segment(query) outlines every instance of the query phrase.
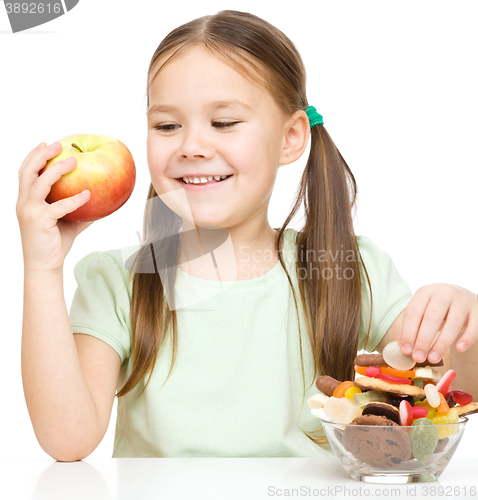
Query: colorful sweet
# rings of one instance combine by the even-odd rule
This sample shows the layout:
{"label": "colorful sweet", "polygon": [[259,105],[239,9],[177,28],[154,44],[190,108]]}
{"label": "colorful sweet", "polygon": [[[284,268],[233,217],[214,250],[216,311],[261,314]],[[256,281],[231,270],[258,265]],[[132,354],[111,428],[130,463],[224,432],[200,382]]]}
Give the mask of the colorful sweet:
{"label": "colorful sweet", "polygon": [[431,384],[427,384],[424,389],[427,401],[431,407],[436,408],[438,407],[441,401],[440,394],[437,389],[435,385]]}
{"label": "colorful sweet", "polygon": [[414,367],[416,363],[411,355],[405,355],[401,350],[399,341],[394,341],[389,343],[384,347],[383,352],[383,357],[386,363],[391,367],[400,370],[409,370]]}
{"label": "colorful sweet", "polygon": [[352,399],[344,397],[338,398],[332,397],[328,398],[324,405],[323,410],[326,419],[336,423],[347,424],[351,423],[354,419],[362,414],[362,409],[356,406]]}
{"label": "colorful sweet", "polygon": [[[347,425],[342,432],[342,445],[357,458],[374,467],[395,467],[407,460],[427,461],[436,453],[440,453],[449,437],[457,431],[457,426],[444,424],[453,424],[459,421],[460,416],[478,413],[478,402],[474,402],[471,395],[451,385],[456,376],[455,370],[449,370],[442,376],[434,367],[443,366],[443,361],[434,364],[429,362],[415,363],[411,357],[402,354],[398,340],[385,346],[383,354],[362,354],[357,356],[354,361],[356,375],[354,380],[339,381],[327,376],[318,377],[315,385],[323,394],[311,397],[308,402],[312,413],[323,420]],[[368,432],[367,426],[376,426]]]}
{"label": "colorful sweet", "polygon": [[317,389],[323,393],[328,396],[333,396],[334,390],[339,386],[341,382],[329,376],[319,376],[316,382]]}
{"label": "colorful sweet", "polygon": [[420,462],[425,462],[431,458],[437,446],[439,438],[440,438],[438,429],[430,419],[426,418],[418,418],[412,423],[412,427],[408,433],[412,446],[413,456]]}

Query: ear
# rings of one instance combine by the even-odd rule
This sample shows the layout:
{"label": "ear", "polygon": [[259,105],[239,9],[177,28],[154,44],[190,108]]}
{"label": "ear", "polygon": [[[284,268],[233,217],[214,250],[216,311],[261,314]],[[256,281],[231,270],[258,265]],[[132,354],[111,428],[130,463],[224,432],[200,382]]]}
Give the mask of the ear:
{"label": "ear", "polygon": [[281,165],[289,164],[300,158],[306,148],[310,134],[310,123],[307,115],[304,110],[297,110],[286,123],[284,131],[284,141],[283,148],[279,163]]}

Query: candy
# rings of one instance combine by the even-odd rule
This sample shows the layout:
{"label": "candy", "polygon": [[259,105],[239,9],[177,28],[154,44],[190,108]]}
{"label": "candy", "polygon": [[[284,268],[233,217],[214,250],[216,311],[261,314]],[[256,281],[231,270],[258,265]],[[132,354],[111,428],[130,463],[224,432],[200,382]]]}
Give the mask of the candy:
{"label": "candy", "polygon": [[452,369],[451,369],[447,371],[436,385],[438,392],[441,392],[445,397],[451,384],[451,383],[456,376],[456,372]]}
{"label": "candy", "polygon": [[437,406],[436,410],[438,414],[445,414],[445,415],[449,413],[450,409],[443,394],[439,392],[438,395],[439,393],[440,400],[441,400],[439,405]]}
{"label": "candy", "polygon": [[421,406],[427,409],[428,414],[426,416],[427,418],[432,419],[432,417],[434,417],[436,413],[436,408],[432,407],[427,401],[417,401],[419,402],[415,402],[415,406]]}
{"label": "candy", "polygon": [[437,389],[433,384],[427,384],[424,389],[425,390],[426,398],[428,402],[431,407],[436,408],[439,406],[441,401],[440,394]]}
{"label": "candy", "polygon": [[338,423],[347,424],[362,414],[362,409],[356,406],[352,400],[345,397],[341,398],[330,397],[326,402],[323,408],[323,411],[327,418],[327,420]]}
{"label": "candy", "polygon": [[411,380],[407,378],[399,377],[390,375],[382,374],[384,373],[379,373],[376,378],[378,378],[387,382],[397,384],[404,384],[411,385]]}
{"label": "candy", "polygon": [[369,403],[374,402],[383,402],[391,404],[398,407],[401,401],[404,399],[408,400],[411,405],[413,402],[413,397],[404,395],[400,396],[400,395],[384,391],[376,390],[372,389],[364,392],[360,394],[354,394],[353,398],[356,405],[362,407]]}
{"label": "candy", "polygon": [[357,373],[361,375],[365,375],[365,372],[367,367],[355,365],[354,368],[354,369]]}
{"label": "candy", "polygon": [[361,389],[360,388],[356,386],[352,386],[352,387],[347,388],[344,393],[344,396],[352,400],[354,398],[354,394],[362,393]]}
{"label": "candy", "polygon": [[394,368],[388,367],[382,367],[380,370],[382,374],[383,374],[400,377],[409,378],[414,378],[415,376],[415,371],[411,370],[398,370]]}
{"label": "candy", "polygon": [[365,373],[366,376],[371,377],[377,378],[380,373],[380,369],[379,367],[371,366],[366,368]]}
{"label": "candy", "polygon": [[384,347],[382,355],[383,355],[383,358],[388,365],[398,370],[409,370],[414,367],[416,363],[414,359],[409,355],[405,355],[401,350],[399,341],[394,341],[389,343]]}
{"label": "candy", "polygon": [[309,398],[307,402],[308,406],[312,409],[317,409],[322,408],[329,397],[323,394],[315,394]]}
{"label": "candy", "polygon": [[413,406],[412,408],[413,420],[425,417],[428,417],[428,409],[423,406],[417,405],[418,406]]}
{"label": "candy", "polygon": [[335,389],[339,384],[340,386],[340,381],[337,380],[329,376],[319,376],[316,381],[316,385],[317,389],[323,393],[328,396],[332,396]]}
{"label": "candy", "polygon": [[351,381],[344,381],[339,384],[335,389],[332,396],[335,398],[340,398],[344,397],[345,390],[349,388],[354,386],[354,383]]}
{"label": "candy", "polygon": [[403,399],[400,403],[399,407],[400,421],[400,425],[404,426],[408,426],[412,424],[413,418],[413,412],[412,407],[408,401],[404,400]]}
{"label": "candy", "polygon": [[450,395],[457,404],[461,405],[465,405],[471,403],[473,400],[473,396],[470,394],[458,389],[454,389],[449,391],[448,395]]}
{"label": "candy", "polygon": [[459,416],[457,408],[450,408],[448,415],[438,415],[431,419],[433,423],[437,425],[439,436],[439,440],[452,435],[458,431],[458,426],[452,425],[447,426],[441,424],[455,423],[459,421]]}
{"label": "candy", "polygon": [[417,378],[419,377],[428,379],[432,379],[435,381],[440,380],[442,376],[441,373],[436,370],[433,370],[431,367],[428,366],[424,367],[415,367],[415,376],[411,378]]}
{"label": "candy", "polygon": [[413,422],[409,434],[412,445],[413,456],[420,462],[425,462],[431,458],[437,445],[439,437],[439,432],[437,428],[431,420],[427,418],[419,418]]}

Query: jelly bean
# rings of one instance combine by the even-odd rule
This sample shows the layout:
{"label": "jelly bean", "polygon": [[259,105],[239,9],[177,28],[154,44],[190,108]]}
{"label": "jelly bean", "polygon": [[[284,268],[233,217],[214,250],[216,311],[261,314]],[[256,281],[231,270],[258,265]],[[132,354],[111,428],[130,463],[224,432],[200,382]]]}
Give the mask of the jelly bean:
{"label": "jelly bean", "polygon": [[417,419],[425,417],[428,417],[428,410],[426,407],[417,405],[419,406],[414,406],[412,407],[413,419]]}
{"label": "jelly bean", "polygon": [[415,403],[415,406],[420,406],[426,408],[428,413],[425,417],[430,419],[435,416],[436,412],[436,409],[430,405],[427,401],[419,401]]}
{"label": "jelly bean", "polygon": [[344,393],[345,398],[354,399],[354,394],[360,393],[362,392],[360,388],[356,386],[352,386],[352,387],[347,388]]}
{"label": "jelly bean", "polygon": [[412,427],[410,430],[409,435],[412,446],[413,456],[420,462],[425,462],[431,458],[436,448],[439,437],[439,432],[437,428],[431,420],[427,418],[418,418],[412,423]]}
{"label": "jelly bean", "polygon": [[349,388],[354,386],[354,383],[351,381],[344,381],[339,384],[335,389],[333,393],[333,397],[337,398],[341,398],[344,396],[345,390]]}
{"label": "jelly bean", "polygon": [[459,421],[459,416],[457,408],[451,408],[447,415],[438,415],[431,419],[433,423],[437,426],[439,434],[439,439],[444,439],[442,438],[448,437],[458,431],[458,426],[454,425],[442,425],[448,423],[452,424]]}
{"label": "jelly bean", "polygon": [[431,384],[427,384],[424,389],[425,390],[426,398],[431,407],[436,408],[439,406],[441,401],[440,394],[437,389],[435,385]]}
{"label": "jelly bean", "polygon": [[377,378],[377,377],[380,373],[380,368],[378,367],[371,366],[366,368],[365,375],[368,377],[372,377]]}
{"label": "jelly bean", "polygon": [[399,341],[392,341],[387,344],[384,348],[382,354],[385,361],[389,366],[398,370],[408,370],[414,367],[416,363],[410,355],[405,355],[401,350]]}
{"label": "jelly bean", "polygon": [[415,376],[415,371],[411,370],[398,370],[394,368],[388,367],[381,367],[381,373],[388,375],[396,376],[400,377],[409,378],[414,378]]}
{"label": "jelly bean", "polygon": [[384,373],[378,373],[376,377],[387,382],[397,384],[406,384],[411,385],[411,380],[406,378],[383,374]]}

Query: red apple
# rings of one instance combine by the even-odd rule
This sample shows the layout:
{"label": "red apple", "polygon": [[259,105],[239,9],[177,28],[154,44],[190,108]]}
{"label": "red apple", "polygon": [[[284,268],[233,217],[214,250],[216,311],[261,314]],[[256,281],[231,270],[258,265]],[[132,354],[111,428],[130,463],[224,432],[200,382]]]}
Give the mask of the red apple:
{"label": "red apple", "polygon": [[76,195],[86,189],[90,191],[90,200],[74,211],[64,216],[64,220],[72,222],[90,222],[106,217],[121,207],[129,198],[134,188],[136,174],[134,160],[129,150],[122,142],[108,135],[86,134],[79,134],[66,137],[58,141],[62,144],[62,152],[57,156],[51,159],[40,172],[40,174],[55,163],[74,155],[76,159],[76,166],[72,171],[65,174],[56,182],[52,186],[46,202],[50,204],[62,199]]}

